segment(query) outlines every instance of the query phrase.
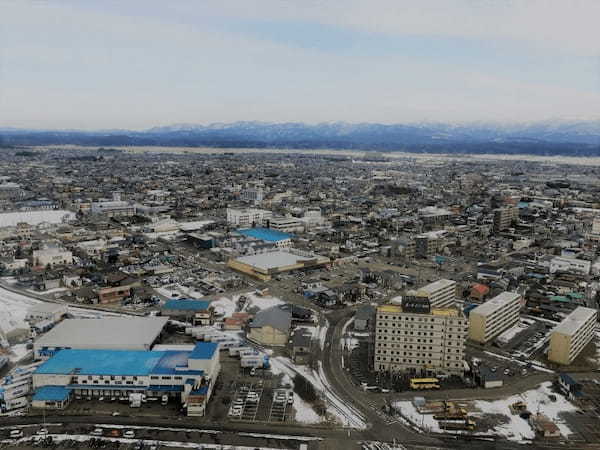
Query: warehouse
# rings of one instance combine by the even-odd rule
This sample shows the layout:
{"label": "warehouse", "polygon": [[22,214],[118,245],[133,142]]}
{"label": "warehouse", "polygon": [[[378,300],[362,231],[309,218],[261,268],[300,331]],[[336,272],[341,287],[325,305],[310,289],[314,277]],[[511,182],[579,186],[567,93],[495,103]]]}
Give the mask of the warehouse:
{"label": "warehouse", "polygon": [[68,319],[61,322],[34,343],[34,359],[46,359],[54,355],[59,349],[95,349],[118,350],[150,350],[157,341],[168,321],[166,317],[133,317],[127,318],[77,319]]}
{"label": "warehouse", "polygon": [[518,321],[522,298],[520,294],[509,292],[504,292],[470,311],[469,316],[469,338],[474,341],[483,344],[488,342],[507,329],[517,324]]}
{"label": "warehouse", "polygon": [[203,416],[220,369],[218,344],[201,342],[195,345],[193,350],[145,351],[113,350],[100,349],[94,350],[62,349],[37,368],[33,375],[33,385],[35,392],[33,399],[35,407],[51,409],[64,408],[73,395],[91,398],[107,397],[112,398],[128,398],[130,394],[142,394],[156,399],[165,395],[181,401],[189,415]]}
{"label": "warehouse", "polygon": [[570,364],[592,340],[594,336],[597,319],[597,314],[596,310],[585,307],[578,307],[557,326],[551,333],[550,344],[548,354],[548,359],[553,362],[565,365]]}
{"label": "warehouse", "polygon": [[166,301],[161,310],[161,315],[169,317],[178,320],[186,321],[195,325],[213,325],[214,308],[211,307],[209,301],[190,299],[171,299]]}
{"label": "warehouse", "polygon": [[297,250],[290,249],[288,250],[279,250],[247,256],[240,257],[229,261],[228,266],[237,271],[254,277],[264,281],[268,281],[276,274],[289,271],[312,267],[324,266],[330,262],[329,258]]}

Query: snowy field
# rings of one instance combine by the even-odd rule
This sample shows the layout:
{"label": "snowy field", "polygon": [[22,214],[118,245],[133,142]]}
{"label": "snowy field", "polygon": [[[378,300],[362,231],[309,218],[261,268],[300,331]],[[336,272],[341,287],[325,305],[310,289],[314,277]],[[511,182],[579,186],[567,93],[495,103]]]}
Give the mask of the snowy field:
{"label": "snowy field", "polygon": [[[337,396],[335,392],[327,380],[320,362],[317,372],[305,366],[295,366],[288,358],[282,357],[276,357],[270,359],[271,365],[271,369],[274,374],[284,373],[284,381],[291,380],[296,374],[300,374],[308,380],[322,396],[326,402],[328,415],[335,418],[338,423],[346,427],[361,429],[366,429],[367,425],[364,418],[360,412],[350,405],[344,400]],[[305,409],[298,408],[303,412],[296,412],[301,415],[300,419],[295,419],[298,421],[310,419],[309,412]],[[308,408],[314,413],[309,405],[303,404]],[[295,395],[295,402],[298,397]]]}
{"label": "snowy field", "polygon": [[45,210],[43,211],[32,211],[18,212],[0,213],[0,227],[16,226],[19,222],[25,222],[33,226],[43,223],[59,224],[71,220],[75,219],[75,213],[65,210]]}
{"label": "snowy field", "polygon": [[[478,418],[487,415],[503,415],[508,422],[495,426],[490,432],[474,434],[483,436],[492,434],[502,436],[510,440],[521,442],[529,441],[535,438],[535,433],[529,422],[518,415],[512,415],[509,406],[517,402],[522,401],[527,405],[527,409],[534,414],[540,413],[546,416],[557,425],[563,437],[568,437],[571,431],[566,424],[558,415],[563,412],[574,412],[578,409],[561,395],[551,392],[551,382],[544,382],[536,389],[527,391],[522,394],[514,395],[504,399],[492,401],[477,400],[472,403],[470,414],[477,423]],[[429,432],[448,433],[456,432],[441,430],[438,425],[438,421],[434,419],[433,414],[420,414],[410,401],[400,401],[393,403],[394,407],[399,409],[402,415],[419,428]],[[548,395],[556,395],[556,401],[551,401]]]}
{"label": "snowy field", "polygon": [[[531,439],[535,436],[533,430],[527,421],[523,419],[518,415],[511,415],[509,405],[522,400],[527,405],[527,409],[534,414],[538,412],[545,415],[558,426],[562,435],[566,438],[571,432],[565,422],[559,418],[559,414],[563,412],[574,412],[578,409],[571,403],[561,395],[552,393],[550,382],[544,382],[537,389],[527,391],[519,395],[514,395],[505,399],[494,401],[475,401],[473,406],[484,414],[503,414],[511,420],[506,424],[500,425],[494,428],[494,432],[510,439],[520,441],[526,439]],[[556,395],[556,402],[550,400],[549,395]]]}

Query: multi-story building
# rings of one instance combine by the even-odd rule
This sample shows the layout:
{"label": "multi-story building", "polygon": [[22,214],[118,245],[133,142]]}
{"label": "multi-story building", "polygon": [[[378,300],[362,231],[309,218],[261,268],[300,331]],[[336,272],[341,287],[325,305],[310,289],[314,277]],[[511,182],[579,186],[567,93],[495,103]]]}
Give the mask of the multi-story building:
{"label": "multi-story building", "polygon": [[248,208],[241,209],[233,208],[227,208],[227,220],[228,224],[239,227],[266,226],[272,217],[272,212],[267,210]]}
{"label": "multi-story building", "polygon": [[432,308],[442,308],[455,306],[454,304],[456,297],[457,284],[455,281],[446,279],[441,279],[415,290],[408,290],[405,297],[414,298],[423,298],[428,300]]}
{"label": "multi-story building", "polygon": [[472,310],[469,315],[469,338],[474,341],[485,344],[504,331],[518,323],[520,310],[522,305],[522,297],[520,294],[511,292],[504,292],[480,305]]}
{"label": "multi-story building", "polygon": [[586,260],[564,257],[557,257],[559,256],[553,258],[550,262],[550,268],[549,266],[550,273],[563,272],[574,272],[587,275],[590,273],[591,267],[591,262]]}
{"label": "multi-story building", "polygon": [[427,301],[404,301],[402,305],[392,304],[377,307],[374,364],[375,371],[388,371],[407,372],[420,375],[462,375],[464,371],[464,353],[467,330],[467,320],[458,308],[430,308]]}
{"label": "multi-story building", "polygon": [[419,258],[425,258],[429,259],[440,253],[443,248],[446,244],[446,240],[444,237],[446,231],[432,231],[415,236],[415,256]]}
{"label": "multi-story building", "polygon": [[269,228],[278,231],[287,233],[302,232],[305,226],[304,222],[294,217],[278,217],[274,218],[271,218],[269,222]]}
{"label": "multi-story building", "polygon": [[131,216],[135,215],[136,211],[136,206],[125,201],[116,200],[114,201],[92,202],[90,210],[92,214],[103,214],[109,217],[124,216]]}
{"label": "multi-story building", "polygon": [[567,365],[573,362],[583,349],[594,337],[597,320],[597,310],[585,307],[578,307],[561,322],[551,333],[550,344],[548,354],[548,359],[553,362],[560,364]]}
{"label": "multi-story building", "polygon": [[258,204],[262,202],[264,198],[264,192],[262,187],[251,187],[241,191],[240,196],[241,200],[254,203],[254,204]]}
{"label": "multi-story building", "polygon": [[46,249],[33,251],[32,256],[32,262],[34,266],[41,266],[43,267],[61,265],[68,265],[73,263],[73,259],[72,252],[59,248],[48,248]]}
{"label": "multi-story building", "polygon": [[513,206],[507,206],[509,207],[499,208],[494,210],[493,226],[493,230],[496,232],[505,230],[510,228],[513,222],[517,220],[518,216],[518,209]]}

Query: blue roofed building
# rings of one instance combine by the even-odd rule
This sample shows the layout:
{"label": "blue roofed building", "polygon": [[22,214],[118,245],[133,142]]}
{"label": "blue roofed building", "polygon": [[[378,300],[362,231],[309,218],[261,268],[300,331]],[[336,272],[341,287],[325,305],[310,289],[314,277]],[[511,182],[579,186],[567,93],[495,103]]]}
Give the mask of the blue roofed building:
{"label": "blue roofed building", "polygon": [[68,394],[63,403],[63,407],[71,396],[91,398],[107,397],[114,398],[127,398],[131,394],[140,393],[150,397],[161,397],[165,395],[180,400],[187,409],[189,415],[203,415],[217,376],[220,370],[219,355],[219,348],[217,343],[199,342],[192,350],[144,351],[63,349],[38,367],[33,376],[33,385],[37,399],[36,407],[47,408],[56,408],[58,403],[49,393],[55,393],[62,389]]}
{"label": "blue roofed building", "polygon": [[272,243],[281,248],[287,248],[291,246],[291,240],[293,235],[280,231],[267,228],[260,228],[241,229],[236,232],[247,237],[251,237],[268,243]]}
{"label": "blue roofed building", "polygon": [[161,309],[161,315],[177,320],[189,322],[194,325],[212,325],[214,322],[214,309],[210,305],[210,301],[186,298],[185,298],[167,300]]}

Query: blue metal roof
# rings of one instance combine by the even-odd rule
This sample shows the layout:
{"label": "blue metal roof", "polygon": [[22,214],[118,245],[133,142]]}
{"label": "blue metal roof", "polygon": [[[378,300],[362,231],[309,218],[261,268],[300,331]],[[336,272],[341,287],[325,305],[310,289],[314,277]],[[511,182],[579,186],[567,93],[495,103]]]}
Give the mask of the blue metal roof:
{"label": "blue metal roof", "polygon": [[44,386],[37,389],[33,397],[33,401],[66,401],[69,397],[70,391],[66,387],[60,386]]}
{"label": "blue metal roof", "polygon": [[150,372],[153,375],[164,375],[175,374],[175,367],[187,368],[187,362],[190,352],[184,351],[166,351],[164,352],[155,352],[163,354],[163,355]]}
{"label": "blue metal roof", "polygon": [[35,371],[39,374],[68,374],[93,375],[110,375],[141,376],[148,375],[164,355],[164,352],[142,351],[102,350],[66,349],[58,352]]}
{"label": "blue metal roof", "polygon": [[189,355],[189,359],[212,359],[214,353],[218,351],[218,344],[210,342],[200,342],[202,343],[197,343],[193,350]]}
{"label": "blue metal roof", "polygon": [[245,229],[237,230],[237,232],[241,234],[249,237],[253,237],[259,239],[270,242],[275,242],[283,240],[290,239],[293,235],[275,230],[270,229],[266,228],[253,228],[249,229]]}
{"label": "blue metal roof", "polygon": [[190,395],[206,395],[208,392],[208,385],[206,385],[194,390],[193,389],[190,393]]}
{"label": "blue metal roof", "polygon": [[200,311],[207,310],[210,305],[209,301],[190,299],[170,299],[165,302],[163,309],[180,310],[184,311],[188,310],[193,311]]}

